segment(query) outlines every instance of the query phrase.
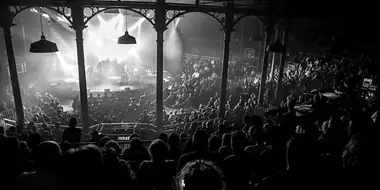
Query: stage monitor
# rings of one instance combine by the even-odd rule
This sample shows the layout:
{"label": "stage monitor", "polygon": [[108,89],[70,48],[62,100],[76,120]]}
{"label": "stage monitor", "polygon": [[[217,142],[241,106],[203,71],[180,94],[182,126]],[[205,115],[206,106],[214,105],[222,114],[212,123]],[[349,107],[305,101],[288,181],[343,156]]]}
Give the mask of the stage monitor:
{"label": "stage monitor", "polygon": [[366,78],[364,78],[362,86],[364,88],[369,88],[369,87],[372,83],[372,79]]}
{"label": "stage monitor", "polygon": [[372,91],[376,91],[377,87],[377,85],[373,84],[373,80],[368,78],[364,78],[362,86],[362,88],[367,89]]}

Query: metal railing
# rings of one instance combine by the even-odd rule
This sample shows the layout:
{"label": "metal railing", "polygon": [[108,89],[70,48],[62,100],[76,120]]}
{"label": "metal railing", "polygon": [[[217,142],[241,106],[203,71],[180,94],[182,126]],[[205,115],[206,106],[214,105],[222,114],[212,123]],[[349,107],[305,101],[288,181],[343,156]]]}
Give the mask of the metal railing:
{"label": "metal railing", "polygon": [[12,120],[16,120],[16,116],[13,110],[12,109],[8,109],[10,110],[7,110],[0,112],[0,120],[5,119]]}
{"label": "metal railing", "polygon": [[[91,144],[96,145],[96,142],[80,142],[78,143],[74,143],[70,144],[71,146],[71,148],[78,148],[82,146],[91,145]],[[128,140],[130,141],[116,141],[120,146],[122,150],[122,152],[130,147],[130,142],[132,141]],[[141,142],[145,145],[143,146],[147,147],[151,144],[152,140],[141,140]]]}

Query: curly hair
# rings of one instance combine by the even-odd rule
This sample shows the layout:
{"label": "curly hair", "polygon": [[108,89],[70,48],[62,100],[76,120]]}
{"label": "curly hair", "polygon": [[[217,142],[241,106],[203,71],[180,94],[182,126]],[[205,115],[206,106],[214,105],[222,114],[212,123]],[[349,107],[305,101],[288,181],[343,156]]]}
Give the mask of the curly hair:
{"label": "curly hair", "polygon": [[226,188],[223,175],[220,169],[211,162],[202,160],[196,160],[186,164],[184,168],[180,171],[177,177],[176,182],[177,188],[180,190],[225,190]]}

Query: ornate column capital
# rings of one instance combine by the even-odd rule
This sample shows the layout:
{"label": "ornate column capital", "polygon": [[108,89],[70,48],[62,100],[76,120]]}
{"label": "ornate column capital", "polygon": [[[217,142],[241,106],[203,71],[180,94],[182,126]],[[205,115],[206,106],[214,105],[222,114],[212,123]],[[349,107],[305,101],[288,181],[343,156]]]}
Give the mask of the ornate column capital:
{"label": "ornate column capital", "polygon": [[83,31],[87,26],[85,25],[84,14],[84,9],[83,5],[76,3],[74,3],[70,5],[70,7],[72,11],[72,16],[73,22],[71,27],[76,31]]}
{"label": "ornate column capital", "polygon": [[8,6],[0,6],[0,27],[2,27],[2,28],[15,26],[16,24],[13,23],[14,13],[13,13],[10,11]]}

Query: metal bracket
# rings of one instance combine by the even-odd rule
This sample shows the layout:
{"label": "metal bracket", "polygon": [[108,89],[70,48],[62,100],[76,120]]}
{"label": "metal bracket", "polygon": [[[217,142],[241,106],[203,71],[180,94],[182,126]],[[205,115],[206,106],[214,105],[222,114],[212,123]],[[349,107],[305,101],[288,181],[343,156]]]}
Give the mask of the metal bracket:
{"label": "metal bracket", "polygon": [[234,26],[241,20],[247,17],[252,16],[256,17],[257,18],[265,25],[264,18],[263,16],[258,16],[254,14],[235,14],[233,20],[233,26]]}
{"label": "metal bracket", "polygon": [[63,6],[46,6],[42,5],[34,6],[13,6],[13,5],[8,7],[9,10],[12,14],[12,20],[20,13],[24,11],[25,10],[32,8],[36,8],[40,7],[48,9],[53,11],[64,17],[71,25],[73,22],[71,14],[71,10],[69,7]]}
{"label": "metal bracket", "polygon": [[167,10],[166,17],[166,26],[167,28],[169,24],[176,19],[183,16],[184,15],[188,13],[203,13],[208,15],[212,17],[217,20],[220,25],[224,28],[225,23],[224,22],[225,13],[213,12],[201,12],[197,11],[179,10]]}
{"label": "metal bracket", "polygon": [[85,6],[84,9],[84,23],[86,24],[95,16],[100,13],[108,10],[117,9],[121,9],[134,12],[140,15],[145,18],[154,26],[155,26],[155,10],[153,9],[138,8],[120,7],[116,7],[108,8],[89,6]]}

